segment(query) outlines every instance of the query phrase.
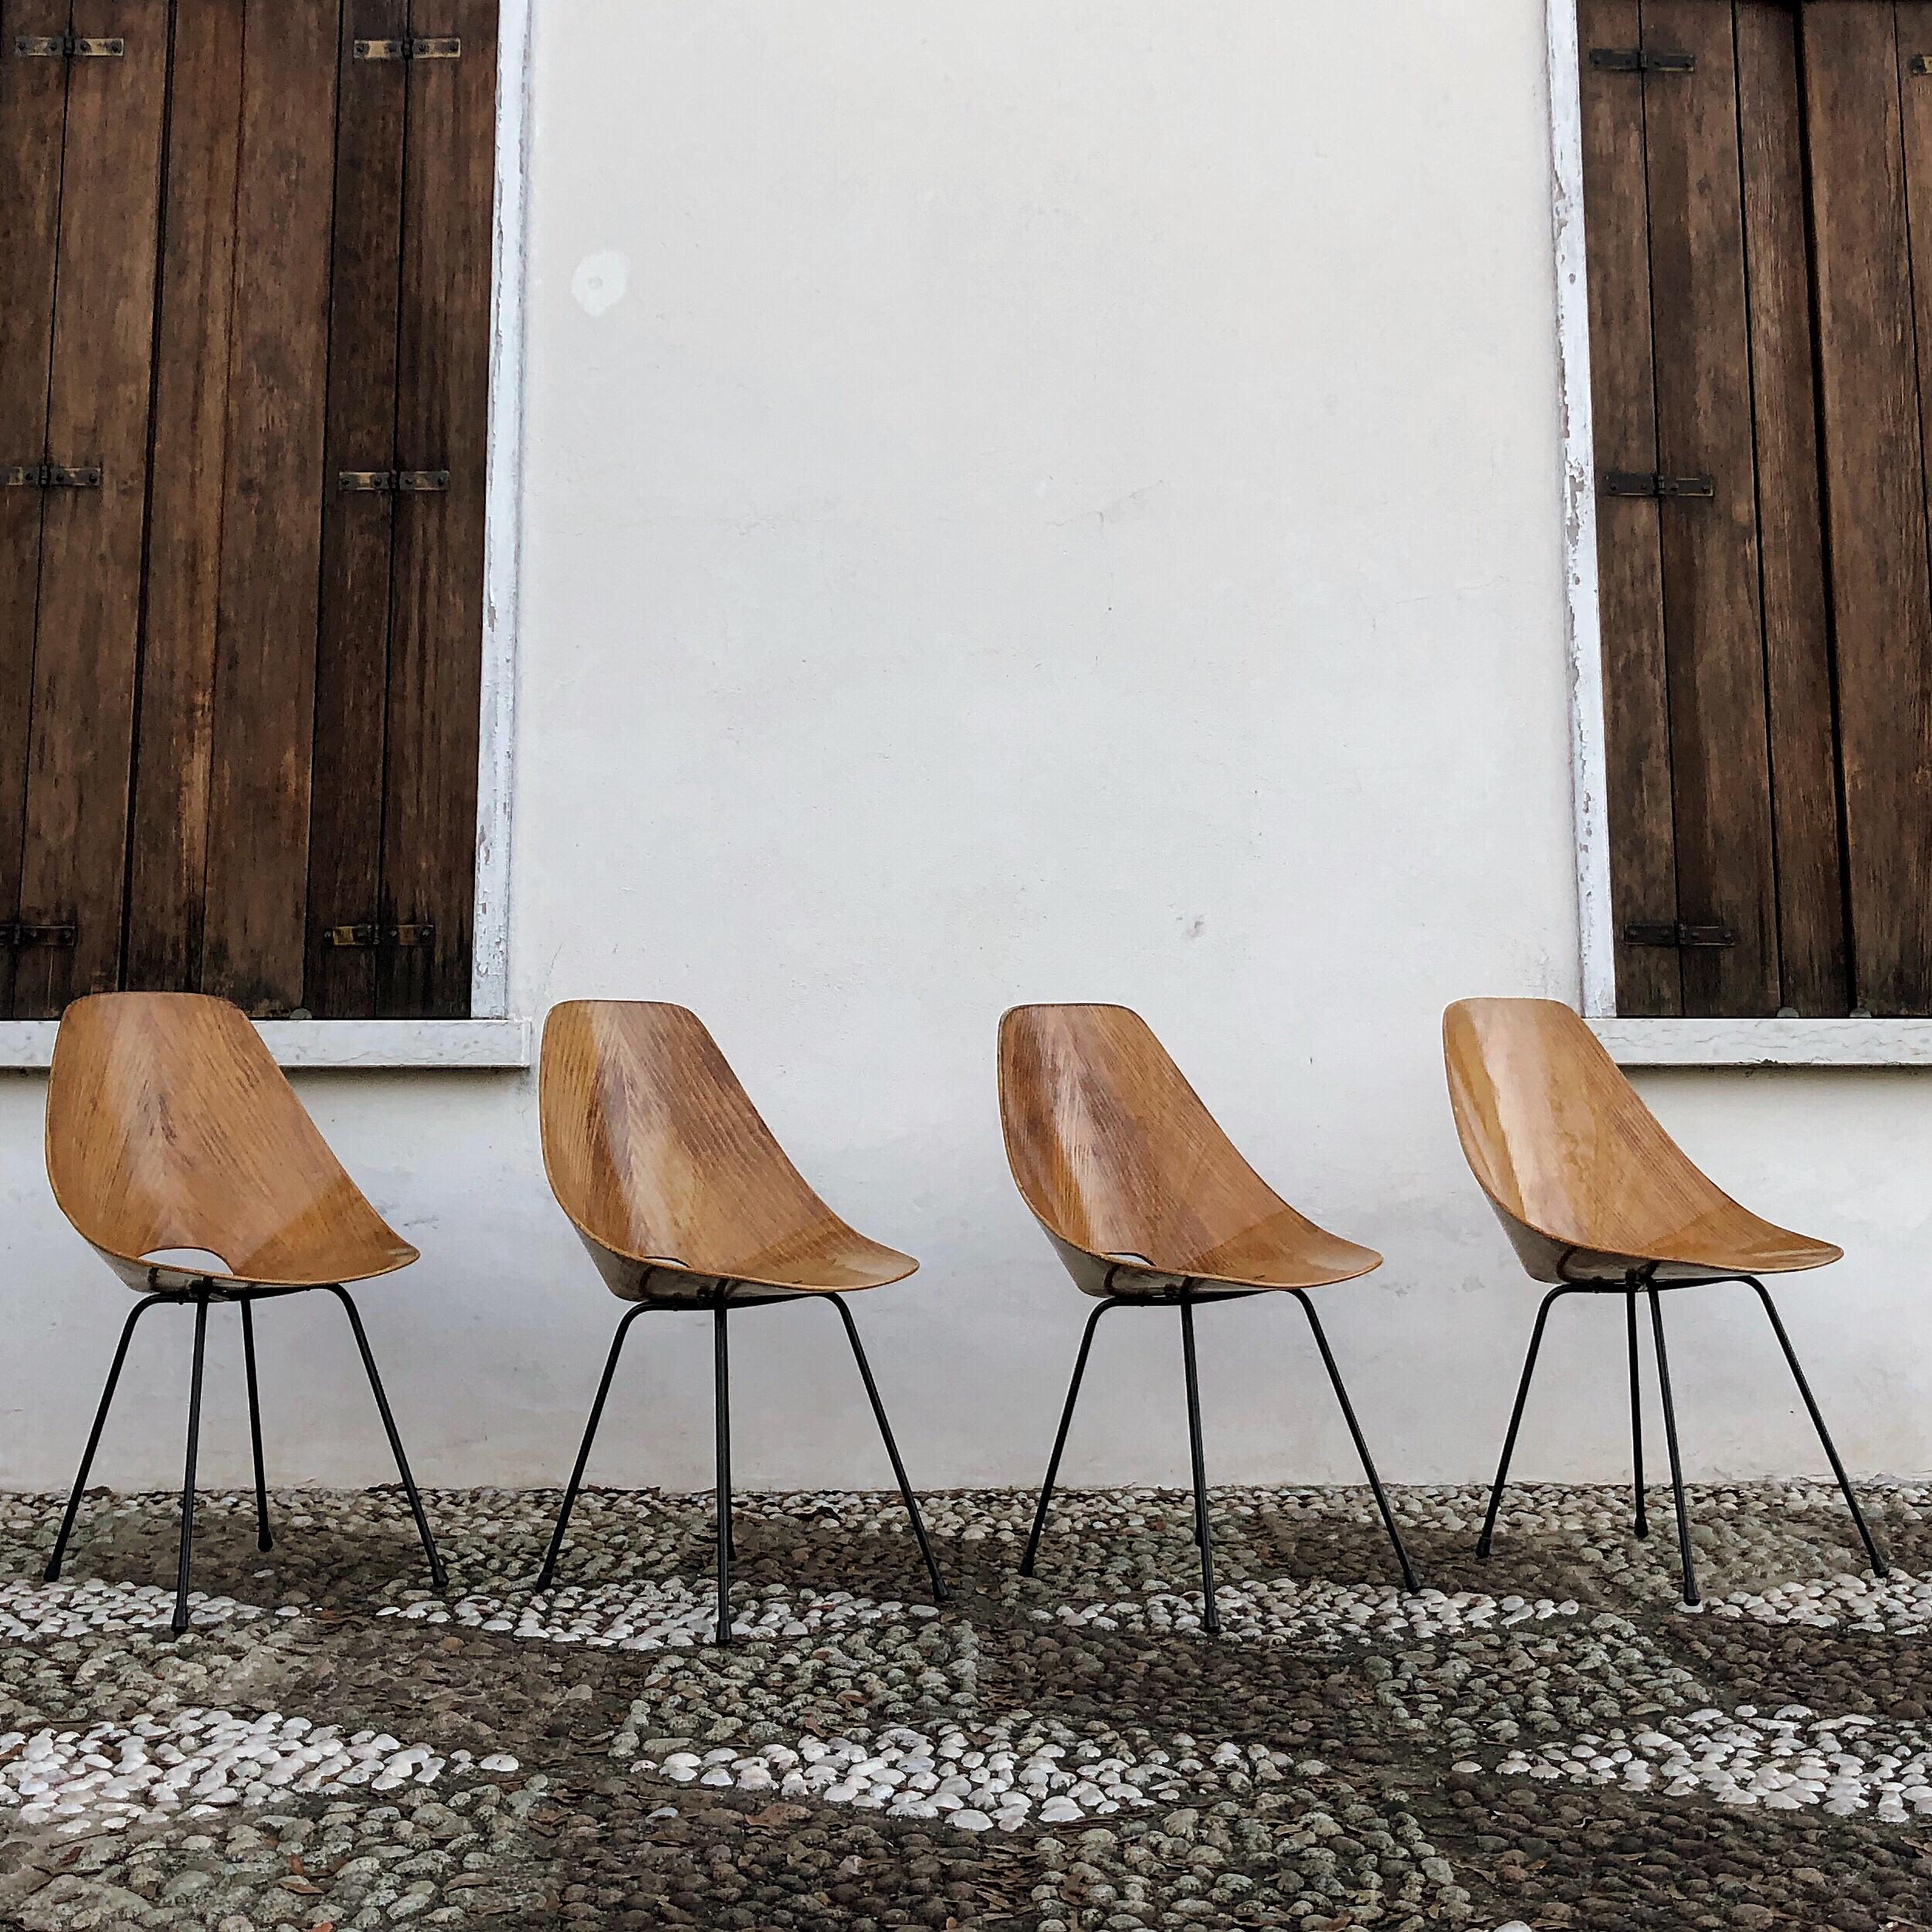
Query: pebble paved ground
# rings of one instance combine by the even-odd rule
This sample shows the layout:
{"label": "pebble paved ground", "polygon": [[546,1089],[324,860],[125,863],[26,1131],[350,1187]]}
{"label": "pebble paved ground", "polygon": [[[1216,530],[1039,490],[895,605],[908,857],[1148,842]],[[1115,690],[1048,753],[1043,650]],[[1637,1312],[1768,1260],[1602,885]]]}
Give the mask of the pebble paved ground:
{"label": "pebble paved ground", "polygon": [[1897,1568],[1887,1584],[1866,1575],[1835,1493],[1805,1483],[1695,1492],[1707,1608],[1678,1607],[1666,1493],[1649,1543],[1629,1536],[1625,1498],[1610,1490],[1520,1489],[1488,1566],[1469,1554],[1481,1498],[1472,1490],[1395,1493],[1428,1591],[1404,1598],[1364,1492],[1221,1490],[1215,1498],[1226,1635],[1202,1635],[1185,1502],[1174,1492],[1069,1493],[1057,1510],[1036,1583],[1015,1576],[1029,1500],[1006,1493],[934,1498],[930,1518],[959,1598],[934,1615],[895,1499],[844,1495],[748,1497],[739,1513],[741,1640],[728,1652],[706,1646],[710,1518],[701,1498],[587,1492],[558,1591],[530,1597],[554,1495],[443,1491],[428,1498],[453,1576],[447,1602],[425,1595],[406,1510],[394,1492],[277,1496],[276,1551],[256,1551],[250,1498],[203,1499],[195,1629],[168,1639],[174,1506],[168,1497],[93,1498],[60,1585],[38,1581],[55,1510],[47,1498],[0,1498],[0,1924],[31,1928],[495,1927],[1007,1927],[1071,1932],[1154,1927],[1573,1928],[1928,1928],[1932,1916],[1932,1488],[1875,1488],[1872,1513]]}

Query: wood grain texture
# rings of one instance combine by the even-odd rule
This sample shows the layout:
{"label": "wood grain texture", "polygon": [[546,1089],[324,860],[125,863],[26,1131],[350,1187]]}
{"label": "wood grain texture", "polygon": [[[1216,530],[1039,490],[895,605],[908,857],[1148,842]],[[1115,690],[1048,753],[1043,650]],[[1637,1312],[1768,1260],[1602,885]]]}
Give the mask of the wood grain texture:
{"label": "wood grain texture", "polygon": [[1755,441],[1764,642],[1778,884],[1779,974],[1783,1004],[1803,1015],[1842,1015],[1850,1009],[1829,617],[1817,431],[1817,402],[1796,19],[1782,0],[1740,0],[1736,16],[1740,147],[1751,305],[1750,353]]}
{"label": "wood grain texture", "polygon": [[541,1055],[540,1091],[544,1160],[552,1190],[612,1292],[627,1300],[686,1299],[715,1291],[720,1281],[794,1293],[842,1292],[884,1285],[913,1273],[917,1261],[859,1235],[825,1206],[791,1164],[700,1020],[686,1008],[661,1003],[579,1001],[554,1007],[546,1020]]}
{"label": "wood grain texture", "polygon": [[1653,1270],[1659,1283],[1732,1273],[1785,1273],[1818,1267],[1842,1258],[1841,1249],[1779,1228],[1742,1208],[1707,1178],[1670,1138],[1581,1019],[1561,1002],[1538,999],[1480,998],[1456,1002],[1444,1014],[1444,1050],[1451,1106],[1464,1154],[1530,1276],[1541,1281],[1621,1280],[1634,1270]]}
{"label": "wood grain texture", "polygon": [[1831,549],[1854,991],[1858,1005],[1879,1015],[1932,1012],[1932,571],[1928,571],[1923,449],[1896,36],[1893,8],[1863,0],[1812,0],[1800,11],[1809,134],[1827,520]]}
{"label": "wood grain texture", "polygon": [[202,985],[260,1015],[287,1012],[300,1003],[306,948],[306,903],[328,341],[330,239],[334,188],[339,0],[255,0],[248,13],[225,504]]}
{"label": "wood grain texture", "polygon": [[1380,1265],[1380,1255],[1319,1229],[1273,1191],[1240,1155],[1144,1022],[1128,1008],[1103,1004],[1016,1007],[1003,1016],[998,1036],[999,1099],[1008,1159],[1018,1188],[1083,1293],[1155,1296],[1175,1292],[1184,1279],[1219,1289],[1293,1289],[1325,1285],[1363,1276]]}
{"label": "wood grain texture", "polygon": [[117,985],[120,969],[146,504],[151,363],[170,9],[167,0],[75,0],[71,21],[76,34],[125,38],[124,56],[70,63],[47,442],[60,461],[100,464],[101,488],[46,492],[38,649],[35,652],[20,890],[21,917],[37,922],[75,921],[77,944],[23,951],[15,962],[15,1016],[53,1016],[76,995]]}
{"label": "wood grain texture", "polygon": [[[1676,951],[1625,942],[1622,930],[1629,924],[1674,924],[1678,917],[1668,683],[1665,656],[1661,506],[1652,500],[1604,497],[1598,503],[1598,568],[1606,736],[1606,773],[1618,1007],[1625,1015],[1669,1016],[1682,1012],[1682,974]],[[1636,48],[1642,38],[1637,0],[1581,0],[1578,25],[1585,56],[1581,81],[1595,455],[1598,471],[1656,472],[1659,466],[1651,317],[1652,293],[1642,79],[1592,69],[1587,59],[1591,47]]]}
{"label": "wood grain texture", "polygon": [[235,267],[245,0],[202,0],[177,12],[171,90],[156,351],[147,582],[129,863],[124,985],[137,989],[191,990],[199,979],[208,835]]}
{"label": "wood grain texture", "polygon": [[[366,1280],[407,1266],[418,1252],[388,1227],[343,1170],[246,1016],[229,1002],[192,994],[129,993],[81,999],[63,1016],[49,1077],[46,1147],[49,1174],[57,1202],[70,1222],[130,1288],[181,1290],[210,1279],[217,1285],[314,1286]],[[210,1275],[143,1259],[174,1249],[198,1249],[220,1256],[229,1271]]]}
{"label": "wood grain texture", "polygon": [[401,466],[448,470],[447,492],[400,500],[397,507],[386,768],[384,882],[385,920],[432,925],[433,946],[385,949],[378,959],[378,1012],[464,1016],[469,1009],[475,872],[487,451],[491,253],[497,76],[496,0],[439,0],[433,30],[425,25],[425,0],[417,0],[415,30],[461,36],[459,59],[411,63],[396,432]]}
{"label": "wood grain texture", "polygon": [[[36,463],[46,459],[49,385],[66,95],[66,63],[6,57],[16,33],[49,37],[66,30],[69,0],[0,0],[0,465]],[[19,905],[44,505],[38,490],[0,489],[0,919],[14,917]],[[12,1011],[14,957],[0,951],[0,1018]]]}
{"label": "wood grain texture", "polygon": [[373,1017],[376,1008],[376,951],[325,944],[330,927],[378,921],[381,914],[383,799],[395,498],[387,493],[344,493],[332,486],[341,472],[396,466],[397,362],[408,63],[355,60],[355,39],[400,38],[408,31],[408,0],[344,0],[338,69],[340,93],[330,306],[327,448],[324,466],[323,555],[310,845],[305,1005],[319,1018]]}
{"label": "wood grain texture", "polygon": [[1713,478],[1713,499],[1666,501],[1662,507],[1664,602],[1679,917],[1692,926],[1722,924],[1736,934],[1734,945],[1685,950],[1680,961],[1686,1014],[1771,1016],[1780,1005],[1775,874],[1771,809],[1751,384],[1751,313],[1746,287],[1732,8],[1705,0],[1643,0],[1645,46],[1694,56],[1694,73],[1650,75],[1642,83],[1649,206],[1654,364],[1660,472]]}

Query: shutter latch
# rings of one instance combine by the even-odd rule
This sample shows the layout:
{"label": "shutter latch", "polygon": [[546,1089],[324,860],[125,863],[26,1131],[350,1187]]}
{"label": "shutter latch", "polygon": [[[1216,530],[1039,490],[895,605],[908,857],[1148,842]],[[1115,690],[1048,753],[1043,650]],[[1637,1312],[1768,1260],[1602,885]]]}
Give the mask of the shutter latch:
{"label": "shutter latch", "polygon": [[460,57],[461,42],[458,36],[435,37],[413,36],[398,39],[359,39],[354,42],[353,54],[355,59],[374,61],[455,59]]}
{"label": "shutter latch", "polygon": [[1608,471],[1602,475],[1602,494],[1614,497],[1710,500],[1715,497],[1714,479],[1707,475],[1670,476],[1655,473]]}
{"label": "shutter latch", "polygon": [[15,36],[14,44],[15,53],[29,57],[86,58],[119,58],[125,54],[125,42],[122,37],[84,37],[67,32],[56,36],[41,36],[22,34]]}
{"label": "shutter latch", "polygon": [[1695,72],[1696,63],[1695,55],[1673,51],[1601,47],[1589,49],[1588,64],[1592,69],[1600,72],[1641,74],[1655,73],[1679,74]]}
{"label": "shutter latch", "polygon": [[439,493],[448,490],[451,473],[446,469],[434,470],[344,471],[339,473],[339,487],[343,492],[354,493]]}
{"label": "shutter latch", "polygon": [[370,922],[336,926],[325,930],[325,942],[334,948],[373,948],[381,945],[402,947],[428,946],[433,943],[434,927],[427,922],[402,923],[385,927]]}
{"label": "shutter latch", "polygon": [[72,466],[50,463],[8,466],[0,469],[0,486],[12,487],[97,489],[102,486],[102,469],[96,465]]}
{"label": "shutter latch", "polygon": [[1909,72],[1912,76],[1921,77],[1932,75],[1932,55],[1920,54],[1913,57],[1909,64]]}
{"label": "shutter latch", "polygon": [[77,928],[73,922],[38,923],[23,921],[0,921],[0,948],[10,950],[42,946],[70,947],[76,944]]}
{"label": "shutter latch", "polygon": [[1626,923],[1621,932],[1625,943],[1635,946],[1690,949],[1729,948],[1737,945],[1737,935],[1733,928],[1718,924],[1658,923]]}

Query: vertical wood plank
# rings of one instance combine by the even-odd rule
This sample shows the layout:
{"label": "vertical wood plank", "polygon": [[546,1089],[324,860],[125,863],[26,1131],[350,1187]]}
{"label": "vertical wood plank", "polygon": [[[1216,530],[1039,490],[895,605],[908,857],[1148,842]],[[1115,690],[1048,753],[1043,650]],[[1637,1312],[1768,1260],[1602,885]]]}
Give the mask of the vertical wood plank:
{"label": "vertical wood plank", "polygon": [[[45,459],[66,82],[64,63],[5,57],[16,33],[49,37],[67,29],[69,0],[0,0],[0,466]],[[42,539],[42,500],[37,489],[0,489],[0,918],[12,918],[18,908]],[[12,1012],[13,957],[0,951],[0,1019]]]}
{"label": "vertical wood plank", "polygon": [[[1612,910],[1618,930],[1615,964],[1618,1012],[1627,1016],[1669,1016],[1683,1010],[1679,964],[1675,951],[1631,945],[1621,935],[1629,923],[1673,924],[1678,917],[1659,504],[1650,500],[1605,498],[1598,504],[1598,561],[1603,658]],[[1636,48],[1642,36],[1637,0],[1581,0],[1579,28],[1593,412],[1598,473],[1657,469],[1642,83],[1635,76],[1593,70],[1587,57],[1591,47]]]}
{"label": "vertical wood plank", "polygon": [[397,357],[407,65],[353,59],[354,39],[398,38],[408,32],[408,0],[346,0],[342,20],[320,642],[317,662],[304,1005],[319,1018],[373,1017],[375,1009],[375,951],[326,944],[330,926],[378,922],[394,501],[389,495],[342,493],[333,485],[341,471],[390,469],[395,462]]}
{"label": "vertical wood plank", "polygon": [[472,950],[486,458],[491,244],[496,88],[496,0],[414,0],[412,25],[418,32],[461,36],[459,60],[412,63],[406,176],[397,448],[402,466],[449,470],[448,492],[398,502],[384,831],[385,918],[434,927],[432,947],[385,948],[378,958],[378,1012],[456,1016],[468,1012]]}
{"label": "vertical wood plank", "polygon": [[146,608],[134,767],[124,982],[129,988],[184,991],[196,986],[201,955],[213,738],[213,705],[219,597],[244,38],[244,0],[198,0],[178,11],[170,100],[156,358]]}
{"label": "vertical wood plank", "polygon": [[242,95],[242,130],[204,934],[200,983],[259,1015],[290,1011],[300,1002],[303,964],[324,435],[340,0],[249,0]]}
{"label": "vertical wood plank", "polygon": [[1879,1016],[1932,1012],[1932,570],[1929,570],[1898,50],[1893,8],[1866,0],[1813,0],[1800,11],[1810,149],[1827,526],[1830,543],[1854,990],[1858,1005]]}
{"label": "vertical wood plank", "polygon": [[38,922],[75,921],[77,944],[24,951],[15,961],[15,1015],[56,1015],[72,996],[116,985],[119,973],[146,500],[153,330],[170,9],[167,0],[74,0],[71,23],[78,34],[125,38],[125,56],[70,63],[47,442],[56,460],[100,464],[101,488],[46,493],[38,649],[35,654],[20,891],[22,917]]}
{"label": "vertical wood plank", "polygon": [[1783,0],[1738,0],[1737,33],[1764,628],[1777,871],[1781,1002],[1807,1017],[1844,1015],[1852,1004],[1846,950],[1838,771],[1817,427],[1817,400],[1796,19]]}
{"label": "vertical wood plank", "polygon": [[1679,912],[1687,925],[1724,925],[1736,934],[1733,946],[1686,950],[1681,958],[1686,1015],[1770,1017],[1780,1005],[1776,899],[1757,542],[1751,365],[1732,8],[1705,0],[1643,0],[1645,46],[1694,56],[1693,73],[1653,73],[1645,80],[1659,469],[1665,474],[1711,476],[1714,498],[1665,502],[1661,519]]}

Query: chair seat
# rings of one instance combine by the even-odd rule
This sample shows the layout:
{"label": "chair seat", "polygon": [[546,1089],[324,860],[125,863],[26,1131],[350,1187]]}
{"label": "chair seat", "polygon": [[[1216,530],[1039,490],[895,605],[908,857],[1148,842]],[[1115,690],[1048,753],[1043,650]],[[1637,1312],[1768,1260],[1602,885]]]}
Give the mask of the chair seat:
{"label": "chair seat", "polygon": [[1574,1249],[1556,1255],[1556,1272],[1540,1279],[1622,1283],[1632,1274],[1642,1274],[1662,1285],[1679,1284],[1719,1276],[1751,1276],[1799,1272],[1823,1267],[1843,1258],[1843,1250],[1835,1245],[1783,1229],[1733,1208],[1706,1216],[1648,1246],[1649,1252],[1622,1253]]}
{"label": "chair seat", "polygon": [[697,1260],[627,1255],[607,1247],[578,1230],[608,1286],[622,1299],[642,1301],[709,1302],[724,1282],[758,1291],[756,1299],[772,1300],[852,1292],[881,1286],[905,1279],[917,1270],[916,1259],[840,1226],[805,1229],[791,1240],[742,1257],[711,1256]]}
{"label": "chair seat", "polygon": [[1157,1257],[1113,1253],[1104,1256],[1107,1271],[1079,1270],[1076,1277],[1085,1293],[1131,1299],[1151,1291],[1168,1299],[1183,1278],[1222,1293],[1259,1293],[1288,1291],[1330,1285],[1366,1276],[1381,1266],[1383,1258],[1378,1252],[1331,1234],[1289,1208],[1211,1247],[1191,1254],[1171,1253]]}
{"label": "chair seat", "polygon": [[389,1258],[361,1249],[330,1257],[310,1256],[303,1266],[281,1265],[274,1272],[255,1274],[188,1267],[180,1264],[117,1256],[97,1247],[96,1250],[127,1286],[138,1293],[187,1293],[205,1287],[225,1295],[294,1292],[377,1279],[407,1267],[419,1258],[419,1250],[397,1240]]}

